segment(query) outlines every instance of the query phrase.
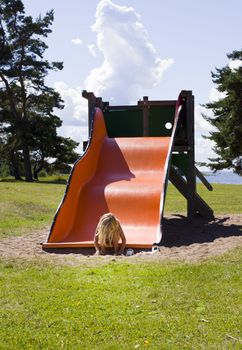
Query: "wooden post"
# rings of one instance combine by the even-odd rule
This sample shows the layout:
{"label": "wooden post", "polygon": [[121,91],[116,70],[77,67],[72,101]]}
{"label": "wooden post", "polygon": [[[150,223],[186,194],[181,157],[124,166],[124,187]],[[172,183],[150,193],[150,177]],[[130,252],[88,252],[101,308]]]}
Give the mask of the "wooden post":
{"label": "wooden post", "polygon": [[[188,200],[189,192],[188,185],[187,183],[176,169],[175,167],[171,166],[169,175],[169,179],[171,182],[184,197]],[[194,197],[194,203],[196,210],[200,215],[209,220],[215,219],[214,218],[213,211],[203,199],[196,193]]]}
{"label": "wooden post", "polygon": [[196,173],[196,175],[207,189],[210,191],[213,191],[213,187],[212,186],[207,180],[203,174],[199,171],[200,170],[196,168],[198,167],[195,167]]}
{"label": "wooden post", "polygon": [[82,93],[82,96],[88,100],[88,133],[89,137],[90,137],[92,122],[93,114],[96,103],[96,98],[93,92],[88,92],[84,90]]}
{"label": "wooden post", "polygon": [[101,109],[103,108],[103,102],[101,97],[97,97],[95,102],[95,106]]}
{"label": "wooden post", "polygon": [[149,136],[149,111],[148,96],[144,96],[143,99],[143,136]]}
{"label": "wooden post", "polygon": [[196,191],[196,177],[195,158],[194,135],[194,97],[191,91],[182,91],[182,95],[185,100],[185,104],[187,123],[187,133],[188,151],[187,156],[188,154],[188,165],[187,184],[188,188],[187,199],[187,215],[190,220],[196,215],[196,205],[195,201]]}

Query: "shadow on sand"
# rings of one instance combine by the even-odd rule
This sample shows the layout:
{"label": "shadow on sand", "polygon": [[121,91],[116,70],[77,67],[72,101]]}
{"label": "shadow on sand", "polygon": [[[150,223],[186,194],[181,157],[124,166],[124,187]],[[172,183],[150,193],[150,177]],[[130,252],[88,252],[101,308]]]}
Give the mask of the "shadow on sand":
{"label": "shadow on sand", "polygon": [[185,216],[179,215],[174,215],[168,218],[164,218],[163,225],[163,231],[162,246],[169,247],[174,247],[187,246],[196,243],[205,243],[212,242],[216,239],[224,237],[237,236],[242,236],[242,223],[238,224],[225,224],[229,220],[229,216],[222,218],[215,218],[215,220],[209,222],[203,218],[199,216],[192,221],[188,220]]}
{"label": "shadow on sand", "polygon": [[[195,243],[199,244],[212,242],[219,238],[235,236],[242,236],[242,223],[236,224],[230,224],[226,223],[229,219],[229,217],[217,218],[213,221],[209,222],[199,216],[191,222],[185,216],[179,215],[174,215],[163,220],[163,233],[162,246],[170,248],[175,247],[188,246]],[[45,249],[45,252],[59,254],[73,254],[92,255],[96,252],[94,248],[70,248],[64,249]],[[134,249],[135,254],[141,251],[150,251],[150,249]],[[107,255],[113,255],[112,249]]]}

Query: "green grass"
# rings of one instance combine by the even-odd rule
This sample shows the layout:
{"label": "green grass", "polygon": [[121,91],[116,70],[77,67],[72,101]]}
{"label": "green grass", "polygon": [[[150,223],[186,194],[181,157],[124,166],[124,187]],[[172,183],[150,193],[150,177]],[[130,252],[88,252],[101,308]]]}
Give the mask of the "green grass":
{"label": "green grass", "polygon": [[[0,182],[0,238],[18,235],[45,227],[50,227],[56,210],[64,194],[66,186],[63,182],[67,177],[50,177],[42,178],[40,182],[36,183],[30,183],[11,181],[6,182],[4,181]],[[214,185],[214,192],[208,192],[202,185],[198,185],[198,192],[208,203],[214,210],[215,214],[229,214],[242,212],[242,186],[238,185]],[[177,213],[182,214],[186,214],[186,204],[185,200],[173,186],[169,184],[165,209],[165,214]]]}
{"label": "green grass", "polygon": [[66,184],[68,179],[68,175],[51,175],[53,176],[48,176],[42,177],[38,180],[42,183],[47,183],[62,184]]}
{"label": "green grass", "polygon": [[[215,215],[224,214],[236,214],[242,213],[242,185],[229,185],[213,184],[213,191],[209,191],[201,184],[197,184],[197,190],[198,194],[207,202],[214,211]],[[177,214],[186,213],[186,201],[183,196],[181,196],[177,189],[173,185],[169,185],[168,188],[166,205],[165,206],[165,214],[169,214],[173,213]]]}
{"label": "green grass", "polygon": [[[242,349],[241,298],[241,249],[236,249],[225,256],[194,264],[174,263],[131,263],[131,259],[111,260],[105,265],[95,258],[96,266],[54,266],[44,262],[10,261],[0,261],[0,349],[101,349],[178,349]],[[60,183],[63,179],[44,178],[46,183],[0,182],[0,237],[17,235],[51,225],[57,207],[64,193],[66,186]],[[200,184],[197,189],[201,195],[218,214],[242,213],[241,185],[214,185],[214,192],[208,192]],[[165,213],[186,213],[186,202],[173,186],[169,186]]]}
{"label": "green grass", "polygon": [[198,192],[201,196],[213,209],[216,214],[242,214],[242,185],[227,185],[213,184],[213,188],[214,188],[212,192],[207,191],[202,185],[198,185]]}
{"label": "green grass", "polygon": [[128,262],[110,261],[106,266],[92,267],[79,266],[75,267],[51,266],[47,264],[40,264],[23,263],[19,265],[9,262],[1,262],[0,267],[1,284],[0,293],[0,313],[1,317],[0,338],[0,349],[106,349],[169,349],[173,350],[188,349],[241,349],[241,284],[241,250],[237,249],[226,256],[201,263],[193,264],[138,263],[132,264]]}
{"label": "green grass", "polygon": [[8,182],[0,182],[0,238],[21,234],[51,225],[55,212],[59,203],[60,202],[65,190],[65,185],[42,183],[9,182]]}

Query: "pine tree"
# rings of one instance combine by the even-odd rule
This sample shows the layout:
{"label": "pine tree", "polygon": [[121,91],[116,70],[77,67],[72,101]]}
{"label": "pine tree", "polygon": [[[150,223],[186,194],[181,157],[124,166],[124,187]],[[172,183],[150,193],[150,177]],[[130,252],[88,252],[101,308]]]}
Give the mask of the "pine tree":
{"label": "pine tree", "polygon": [[5,139],[10,153],[15,157],[17,152],[21,151],[23,157],[25,173],[25,177],[28,182],[33,180],[31,164],[31,149],[36,147],[35,143],[36,141],[33,131],[33,124],[38,129],[38,122],[41,124],[44,118],[46,127],[53,126],[58,118],[53,113],[54,108],[63,108],[63,102],[59,94],[53,89],[45,85],[44,79],[51,70],[61,70],[64,65],[60,62],[49,62],[43,58],[47,45],[41,38],[46,38],[51,31],[50,26],[53,24],[54,14],[53,10],[47,12],[44,17],[39,16],[35,21],[31,16],[26,16],[23,4],[21,0],[0,0],[0,107],[0,112],[1,132],[5,134]]}
{"label": "pine tree", "polygon": [[208,103],[204,105],[207,109],[212,110],[214,116],[210,117],[204,114],[203,117],[215,128],[207,138],[215,142],[214,150],[219,157],[213,158],[209,158],[210,163],[205,164],[208,166],[214,171],[225,169],[231,169],[238,174],[242,176],[242,49],[239,51],[234,51],[226,56],[233,61],[237,60],[241,62],[236,69],[232,68],[228,65],[220,69],[216,68],[216,73],[212,72],[212,80],[217,86],[217,91],[224,93],[225,96],[217,101]]}

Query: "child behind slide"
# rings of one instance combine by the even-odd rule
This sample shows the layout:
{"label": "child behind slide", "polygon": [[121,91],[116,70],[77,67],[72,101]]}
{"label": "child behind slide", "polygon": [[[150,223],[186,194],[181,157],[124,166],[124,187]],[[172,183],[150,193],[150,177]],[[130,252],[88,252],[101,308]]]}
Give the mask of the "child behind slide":
{"label": "child behind slide", "polygon": [[[126,239],[120,224],[118,220],[114,215],[110,213],[106,213],[101,217],[97,226],[94,239],[94,243],[96,250],[96,255],[103,255],[106,253],[106,249],[114,248],[114,254],[116,255],[124,253],[126,243]],[[121,246],[119,251],[119,242],[121,239]]]}

